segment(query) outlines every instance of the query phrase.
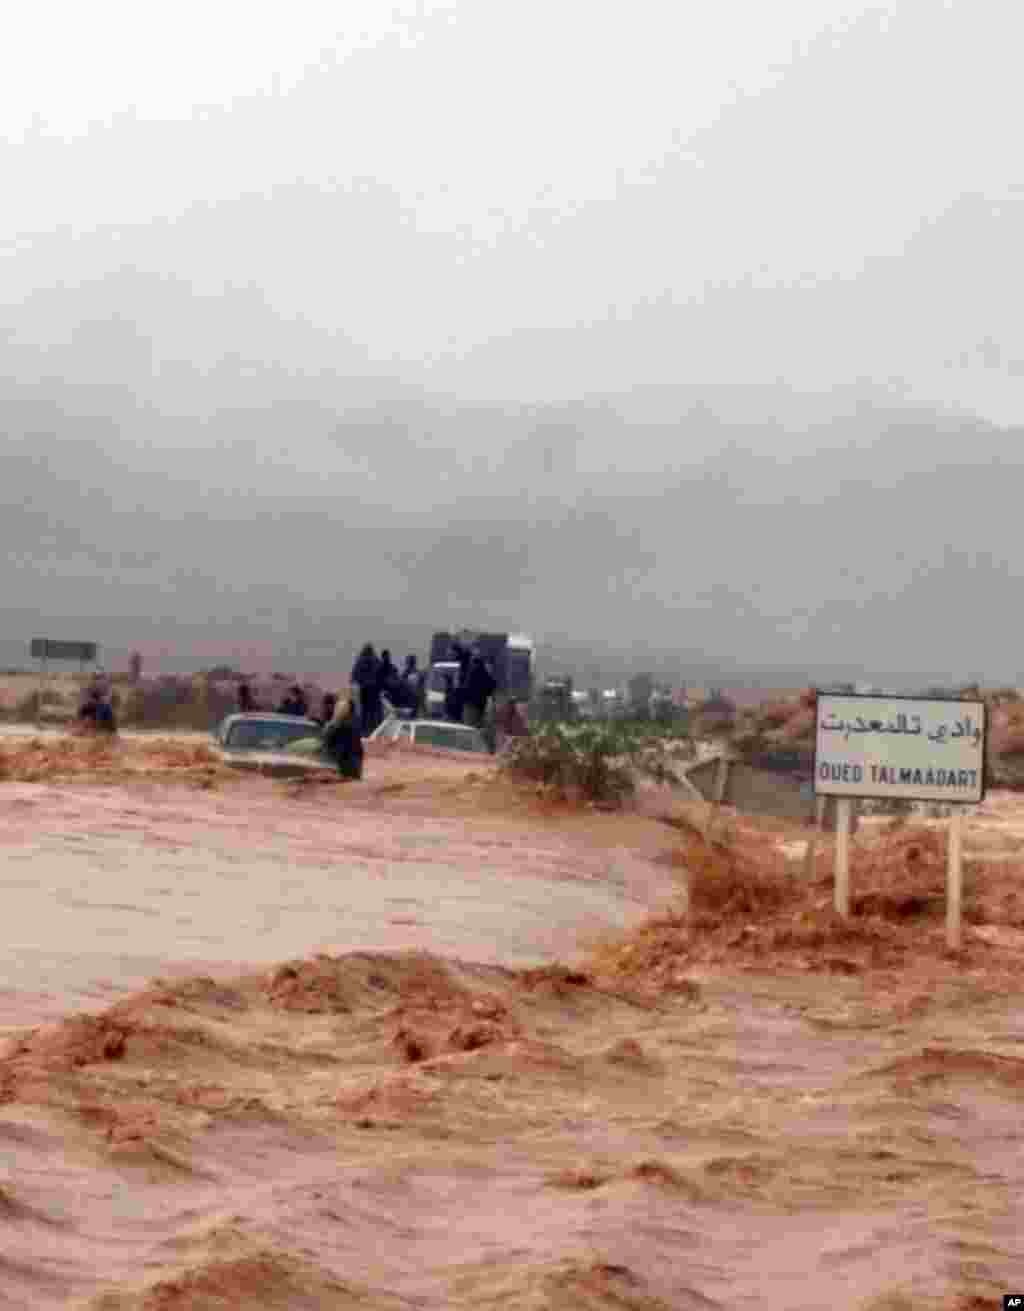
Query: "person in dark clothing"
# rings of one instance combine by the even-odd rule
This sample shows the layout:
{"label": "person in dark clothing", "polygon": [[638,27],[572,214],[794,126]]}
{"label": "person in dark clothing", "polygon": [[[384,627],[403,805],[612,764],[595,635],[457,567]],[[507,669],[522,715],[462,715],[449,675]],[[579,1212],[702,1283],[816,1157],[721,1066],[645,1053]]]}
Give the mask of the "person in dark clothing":
{"label": "person in dark clothing", "polygon": [[379,662],[372,644],[367,643],[363,648],[352,669],[351,678],[352,683],[358,690],[362,732],[368,736],[381,723],[382,713],[379,685]]}
{"label": "person in dark clothing", "polygon": [[86,726],[93,725],[96,729],[110,733],[116,733],[116,722],[112,706],[99,687],[93,687],[79,711],[79,720]]}
{"label": "person in dark clothing", "polygon": [[324,733],[323,748],[326,755],[336,763],[340,777],[348,779],[361,779],[364,755],[359,711],[351,695],[336,698],[336,706],[334,714]]}
{"label": "person in dark clothing", "polygon": [[464,697],[466,720],[475,727],[480,727],[484,721],[487,705],[496,688],[496,682],[481,655],[475,653],[471,660],[465,680]]}
{"label": "person in dark clothing", "polygon": [[393,705],[400,694],[397,690],[399,682],[398,671],[392,660],[390,651],[386,649],[381,652],[378,668],[378,691],[381,696],[386,696]]}
{"label": "person in dark clothing", "polygon": [[451,643],[452,659],[459,663],[459,686],[465,688],[473,655],[473,651],[467,646],[455,639]]}
{"label": "person in dark clothing", "polygon": [[409,654],[406,659],[402,674],[402,681],[404,690],[405,708],[409,709],[416,718],[421,716],[425,695],[425,683],[424,676],[418,668],[417,658],[416,654]]}
{"label": "person in dark clothing", "polygon": [[323,696],[320,711],[318,715],[314,717],[322,728],[326,728],[332,721],[336,709],[338,697],[333,693],[325,693]]}
{"label": "person in dark clothing", "polygon": [[237,704],[239,713],[252,713],[256,708],[251,688],[248,682],[243,681],[238,685],[237,692]]}
{"label": "person in dark clothing", "polygon": [[305,717],[308,712],[308,703],[304,691],[300,685],[296,684],[289,690],[289,694],[280,705],[278,713],[292,716]]}
{"label": "person in dark clothing", "polygon": [[454,675],[450,673],[444,673],[445,691],[444,695],[445,715],[449,721],[458,723],[462,721],[463,699],[463,691],[456,683]]}

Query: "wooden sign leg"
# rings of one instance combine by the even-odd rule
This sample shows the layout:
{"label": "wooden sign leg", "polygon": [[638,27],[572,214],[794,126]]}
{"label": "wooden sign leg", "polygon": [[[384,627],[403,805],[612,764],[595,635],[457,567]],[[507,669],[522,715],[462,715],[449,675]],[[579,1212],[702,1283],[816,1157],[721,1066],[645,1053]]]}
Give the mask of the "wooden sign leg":
{"label": "wooden sign leg", "polygon": [[811,880],[815,875],[817,850],[823,826],[826,802],[826,798],[818,796],[815,800],[815,809],[814,826],[807,842],[804,855],[804,876],[807,881]]}
{"label": "wooden sign leg", "polygon": [[838,798],[837,803],[835,850],[834,906],[836,912],[844,918],[849,916],[849,862],[852,801],[847,798]]}
{"label": "wooden sign leg", "polygon": [[947,945],[950,950],[956,951],[960,949],[962,942],[962,848],[963,816],[961,807],[956,805],[950,818],[948,833],[946,933]]}
{"label": "wooden sign leg", "polygon": [[723,755],[719,759],[716,771],[713,799],[708,809],[704,835],[705,842],[710,841],[712,831],[718,816],[722,802],[726,794],[730,760]]}

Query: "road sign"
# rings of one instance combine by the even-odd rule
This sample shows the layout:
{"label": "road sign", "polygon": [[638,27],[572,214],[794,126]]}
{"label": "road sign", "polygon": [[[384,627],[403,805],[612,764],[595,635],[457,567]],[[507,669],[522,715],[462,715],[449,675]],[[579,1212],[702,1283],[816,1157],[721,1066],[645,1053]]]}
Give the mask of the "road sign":
{"label": "road sign", "polygon": [[35,659],[48,660],[46,659],[86,662],[95,662],[97,653],[97,644],[92,642],[55,641],[48,639],[34,639],[31,643],[31,657]]}
{"label": "road sign", "polygon": [[817,795],[851,798],[893,799],[978,804],[984,796],[986,708],[982,701],[860,695],[823,695],[818,696],[814,772],[814,788]]}

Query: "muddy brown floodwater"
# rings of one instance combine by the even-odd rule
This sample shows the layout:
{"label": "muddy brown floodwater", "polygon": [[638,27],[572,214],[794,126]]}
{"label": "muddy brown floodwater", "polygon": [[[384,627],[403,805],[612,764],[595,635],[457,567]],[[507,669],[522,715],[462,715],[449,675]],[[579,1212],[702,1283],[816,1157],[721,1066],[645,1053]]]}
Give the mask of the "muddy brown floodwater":
{"label": "muddy brown floodwater", "polygon": [[[853,866],[862,919],[854,930],[827,921],[825,865],[806,888],[784,854],[800,835],[776,825],[735,831],[735,853],[699,859],[690,834],[641,815],[570,811],[492,781],[478,764],[408,756],[371,759],[361,785],[290,785],[229,776],[189,746],[126,745],[53,754],[27,748],[3,762],[0,802],[5,942],[0,976],[0,1307],[213,1311],[225,1308],[535,1308],[544,1311],[658,1311],[755,1305],[792,1311],[1002,1307],[1002,1292],[1024,1290],[1024,1022],[1019,968],[1024,909],[1017,896],[1024,807],[996,796],[968,824],[968,945],[958,958],[944,954],[930,834],[862,839],[889,843]],[[689,869],[691,915],[676,913]]]}

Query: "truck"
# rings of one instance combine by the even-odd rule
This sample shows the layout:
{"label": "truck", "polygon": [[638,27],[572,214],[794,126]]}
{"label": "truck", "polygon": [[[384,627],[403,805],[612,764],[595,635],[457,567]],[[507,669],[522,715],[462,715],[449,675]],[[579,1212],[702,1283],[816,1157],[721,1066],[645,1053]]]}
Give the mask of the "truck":
{"label": "truck", "polygon": [[445,718],[445,695],[448,682],[457,683],[460,670],[454,647],[478,649],[489,666],[497,684],[495,699],[503,702],[514,701],[527,705],[532,697],[535,662],[535,644],[531,638],[521,633],[491,633],[465,629],[457,631],[434,632],[431,642],[425,694],[427,717]]}

